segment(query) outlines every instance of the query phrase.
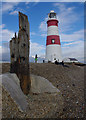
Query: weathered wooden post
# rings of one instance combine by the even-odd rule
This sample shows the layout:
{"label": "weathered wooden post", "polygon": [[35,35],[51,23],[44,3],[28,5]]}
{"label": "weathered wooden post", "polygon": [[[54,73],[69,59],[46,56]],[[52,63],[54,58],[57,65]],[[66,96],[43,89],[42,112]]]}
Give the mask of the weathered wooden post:
{"label": "weathered wooden post", "polygon": [[15,33],[15,37],[11,39],[13,40],[10,41],[10,51],[11,61],[10,72],[12,73],[16,73],[19,78],[20,82],[20,84],[21,88],[24,93],[24,94],[28,94],[29,92],[31,83],[30,78],[29,63],[29,45],[30,47],[29,39],[30,41],[29,26],[28,17],[25,15],[19,12],[19,27],[18,38]]}
{"label": "weathered wooden post", "polygon": [[30,47],[29,39],[30,41],[29,26],[28,17],[25,15],[19,12],[19,31],[18,35],[19,43],[19,74],[20,84],[22,89],[25,94],[28,94],[30,87],[31,83],[30,78],[29,63],[29,45]]}
{"label": "weathered wooden post", "polygon": [[[18,68],[16,64],[18,64],[18,56],[19,56],[19,52],[18,52],[18,39],[15,32],[15,37],[12,38],[12,40],[10,41],[10,57],[11,57],[11,67],[10,67],[10,71],[11,73],[15,73],[18,74],[18,69],[17,69]],[[17,68],[16,67],[17,67]]]}

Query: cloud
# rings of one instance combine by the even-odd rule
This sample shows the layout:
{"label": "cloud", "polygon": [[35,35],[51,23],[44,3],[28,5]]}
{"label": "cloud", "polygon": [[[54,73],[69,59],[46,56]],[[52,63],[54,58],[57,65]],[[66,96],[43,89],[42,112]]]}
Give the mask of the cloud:
{"label": "cloud", "polygon": [[25,10],[19,7],[17,7],[19,3],[20,2],[6,2],[8,3],[3,3],[2,6],[2,12],[3,14],[7,12],[11,15],[17,15],[18,13],[18,11],[20,11],[24,13],[27,12]]}
{"label": "cloud", "polygon": [[47,30],[47,25],[46,21],[47,23],[47,18],[45,18],[44,21],[41,22],[39,26],[39,28],[42,32],[46,32]]}
{"label": "cloud", "polygon": [[4,41],[2,42],[6,41],[4,42],[9,41],[10,41],[10,39],[14,36],[14,32],[5,28],[5,24],[1,24],[3,25],[0,25],[0,28],[3,28],[1,30],[0,37],[0,41]]}
{"label": "cloud", "polygon": [[48,35],[45,33],[44,33],[39,36],[45,37]]}
{"label": "cloud", "polygon": [[25,2],[26,6],[27,5],[31,2]]}
{"label": "cloud", "polygon": [[32,36],[37,34],[34,32],[30,32],[31,37]]}
{"label": "cloud", "polygon": [[3,3],[2,6],[2,13],[10,11],[12,11],[14,8],[16,6],[20,3],[17,2],[6,2],[8,3]]}
{"label": "cloud", "polygon": [[75,32],[74,32],[71,34],[63,34],[61,35],[62,45],[62,54],[63,58],[70,57],[70,58],[73,57],[77,59],[82,62],[84,62],[84,30],[80,30]]}
{"label": "cloud", "polygon": [[71,34],[63,34],[62,32],[60,39],[61,37],[61,41],[64,42],[71,42],[75,41],[84,40],[84,30],[78,30],[80,31],[76,31]]}
{"label": "cloud", "polygon": [[62,3],[54,3],[53,6],[58,7],[60,11],[64,11],[66,8],[64,4]]}
{"label": "cloud", "polygon": [[82,13],[79,14],[75,12],[75,9],[77,8],[73,7],[69,7],[65,5],[67,4],[63,3],[55,3],[53,4],[55,8],[56,6],[59,10],[59,13],[57,10],[56,13],[58,13],[57,18],[58,16],[59,24],[59,30],[62,34],[62,32],[67,32],[73,30],[73,24],[74,24],[79,20],[80,20],[81,17],[85,18],[84,17],[84,13],[80,14]]}
{"label": "cloud", "polygon": [[10,15],[17,15],[18,13],[18,11],[16,10],[11,12],[10,11]]}
{"label": "cloud", "polygon": [[[7,29],[3,29],[2,32],[2,41],[10,41],[10,39],[14,36],[14,32]],[[1,37],[1,36],[0,35],[0,37]]]}
{"label": "cloud", "polygon": [[10,54],[9,43],[10,39],[14,36],[14,32],[9,30],[4,27],[7,25],[3,24],[1,25],[0,26],[1,31],[0,34],[0,42],[2,42],[2,46],[0,46],[0,60],[9,61],[10,59]]}
{"label": "cloud", "polygon": [[3,61],[1,60],[6,61],[10,61],[10,49],[9,48],[0,46],[0,61]]}
{"label": "cloud", "polygon": [[0,29],[3,29],[5,26],[5,24],[1,24],[3,25],[0,25]]}
{"label": "cloud", "polygon": [[62,54],[63,58],[68,58],[66,57],[70,58],[68,57],[72,58],[71,57],[78,59],[80,61],[84,62],[84,41],[78,41],[76,42],[70,43],[70,45],[66,44],[62,47]]}
{"label": "cloud", "polygon": [[43,45],[37,44],[39,43],[34,43],[30,42],[30,56],[35,56],[37,54],[39,57],[44,55],[45,51],[45,46]]}
{"label": "cloud", "polygon": [[39,26],[40,34],[40,36],[45,37],[47,36],[47,22],[48,18],[45,18],[44,21],[41,22]]}

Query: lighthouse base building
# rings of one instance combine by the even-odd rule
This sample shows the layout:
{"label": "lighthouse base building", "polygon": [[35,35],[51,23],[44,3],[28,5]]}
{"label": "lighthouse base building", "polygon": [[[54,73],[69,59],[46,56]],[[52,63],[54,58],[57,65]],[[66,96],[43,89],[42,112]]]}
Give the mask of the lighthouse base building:
{"label": "lighthouse base building", "polygon": [[50,45],[46,47],[46,62],[50,61],[54,63],[57,59],[57,62],[62,62],[61,50],[61,46],[57,45]]}
{"label": "lighthouse base building", "polygon": [[61,46],[60,39],[58,32],[58,21],[56,17],[56,13],[54,11],[50,11],[49,15],[48,13],[47,29],[47,33],[46,48],[46,52],[45,61],[48,62],[49,61],[54,63],[55,61],[59,62],[63,62],[62,61]]}

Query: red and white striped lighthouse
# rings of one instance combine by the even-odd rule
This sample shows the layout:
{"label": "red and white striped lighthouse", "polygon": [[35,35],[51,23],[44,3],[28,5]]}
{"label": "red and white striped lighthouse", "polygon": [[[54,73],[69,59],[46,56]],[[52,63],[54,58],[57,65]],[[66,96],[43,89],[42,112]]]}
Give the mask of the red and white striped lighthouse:
{"label": "red and white striped lighthouse", "polygon": [[57,59],[58,62],[62,62],[61,47],[60,39],[58,31],[58,21],[56,15],[56,14],[53,10],[49,12],[51,13],[48,14],[47,29],[47,33],[46,48],[46,59],[45,57],[46,61],[48,61],[55,62]]}

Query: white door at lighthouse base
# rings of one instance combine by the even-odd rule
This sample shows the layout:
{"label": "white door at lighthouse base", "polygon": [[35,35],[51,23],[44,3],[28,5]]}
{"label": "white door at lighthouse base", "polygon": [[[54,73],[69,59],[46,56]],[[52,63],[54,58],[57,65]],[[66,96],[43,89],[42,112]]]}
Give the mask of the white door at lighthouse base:
{"label": "white door at lighthouse base", "polygon": [[52,54],[51,57],[51,61],[53,62],[57,60],[57,58],[56,54]]}
{"label": "white door at lighthouse base", "polygon": [[54,44],[56,45],[50,45],[46,46],[46,61],[47,61],[55,62],[57,59],[58,62],[62,62],[61,48],[61,46],[59,45]]}

